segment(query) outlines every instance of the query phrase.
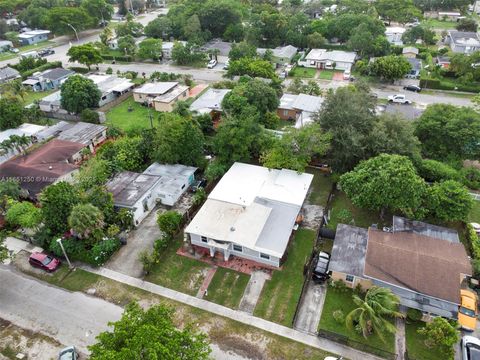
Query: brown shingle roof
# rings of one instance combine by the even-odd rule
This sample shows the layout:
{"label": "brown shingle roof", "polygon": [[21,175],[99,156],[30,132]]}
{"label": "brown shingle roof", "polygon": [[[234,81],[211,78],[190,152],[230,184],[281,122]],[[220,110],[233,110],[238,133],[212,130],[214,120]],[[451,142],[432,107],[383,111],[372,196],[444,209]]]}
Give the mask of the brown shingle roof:
{"label": "brown shingle roof", "polygon": [[31,196],[36,196],[45,187],[56,181],[60,177],[69,173],[79,167],[67,161],[86,146],[81,144],[62,140],[54,139],[25,156],[19,156],[8,161],[0,165],[0,180],[16,179],[20,181],[21,187],[29,191]]}
{"label": "brown shingle roof", "polygon": [[471,266],[464,247],[461,243],[454,243],[409,232],[388,233],[370,228],[369,233],[364,274],[369,277],[434,297],[455,303],[459,302],[461,274],[471,275]]}

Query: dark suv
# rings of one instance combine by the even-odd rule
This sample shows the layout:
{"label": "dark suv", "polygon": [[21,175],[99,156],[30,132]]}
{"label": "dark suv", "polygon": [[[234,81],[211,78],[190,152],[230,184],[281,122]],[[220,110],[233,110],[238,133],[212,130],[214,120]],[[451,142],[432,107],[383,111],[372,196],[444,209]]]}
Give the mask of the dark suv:
{"label": "dark suv", "polygon": [[318,255],[316,259],[316,262],[315,267],[313,271],[312,276],[313,281],[321,283],[327,280],[330,276],[328,273],[328,267],[330,259],[330,254],[326,252],[321,251]]}
{"label": "dark suv", "polygon": [[416,92],[421,92],[421,88],[419,86],[415,85],[407,85],[402,88],[405,90]]}

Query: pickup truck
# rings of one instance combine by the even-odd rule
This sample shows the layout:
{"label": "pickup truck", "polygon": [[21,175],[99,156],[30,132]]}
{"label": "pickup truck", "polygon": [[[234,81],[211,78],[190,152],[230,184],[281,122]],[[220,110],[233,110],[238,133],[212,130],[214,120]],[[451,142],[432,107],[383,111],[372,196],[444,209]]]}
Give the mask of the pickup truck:
{"label": "pickup truck", "polygon": [[392,95],[388,96],[388,102],[393,103],[407,104],[411,104],[412,103],[411,100],[408,100],[405,95],[401,94],[395,94],[397,95]]}

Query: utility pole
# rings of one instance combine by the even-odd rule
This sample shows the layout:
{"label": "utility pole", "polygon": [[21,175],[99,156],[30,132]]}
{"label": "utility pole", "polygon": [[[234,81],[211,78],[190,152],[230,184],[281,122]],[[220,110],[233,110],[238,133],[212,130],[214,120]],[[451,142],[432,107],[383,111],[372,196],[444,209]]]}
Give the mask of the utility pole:
{"label": "utility pole", "polygon": [[77,42],[78,40],[79,42],[79,39],[78,34],[76,30],[70,23],[66,23],[67,25],[68,26],[72,28],[75,34]]}
{"label": "utility pole", "polygon": [[59,237],[56,241],[58,242],[67,261],[69,265],[69,268],[72,269],[73,267],[67,255],[63,245],[61,237],[60,239]]}

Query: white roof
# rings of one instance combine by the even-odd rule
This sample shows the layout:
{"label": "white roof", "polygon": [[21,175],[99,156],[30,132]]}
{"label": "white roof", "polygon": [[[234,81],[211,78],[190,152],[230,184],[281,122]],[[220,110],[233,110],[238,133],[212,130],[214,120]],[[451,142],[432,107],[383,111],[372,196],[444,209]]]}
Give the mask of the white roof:
{"label": "white roof", "polygon": [[217,240],[230,242],[277,257],[282,257],[288,243],[297,216],[303,203],[314,175],[304,173],[300,174],[291,170],[278,170],[252,165],[240,163],[235,163],[219,182],[195,217],[187,227],[185,231]]}
{"label": "white roof", "polygon": [[12,41],[4,40],[0,40],[0,47],[3,47],[8,46],[12,47],[13,45]]}
{"label": "white roof", "polygon": [[201,114],[208,113],[213,110],[222,111],[221,104],[225,95],[231,91],[230,89],[218,89],[210,88],[193,102],[190,107],[190,110],[199,112]]}
{"label": "white roof", "polygon": [[410,53],[419,54],[419,52],[418,48],[414,47],[404,47],[402,50],[402,54]]}
{"label": "white roof", "polygon": [[404,34],[402,33],[406,32],[406,28],[400,27],[386,27],[385,34]]}
{"label": "white roof", "polygon": [[297,94],[299,95],[293,94],[285,93],[280,100],[279,108],[284,109],[292,109],[310,112],[314,112],[319,111],[323,102],[323,98],[318,96],[314,96],[305,94]]}
{"label": "white roof", "polygon": [[117,92],[122,92],[134,86],[134,83],[129,80],[130,79],[120,78],[115,76],[109,75],[97,75],[88,75],[87,78],[91,79],[98,87],[100,91],[104,94],[116,91]]}
{"label": "white roof", "polygon": [[153,100],[154,102],[167,103],[167,104],[173,101],[179,97],[182,93],[187,92],[188,92],[189,87],[185,85],[179,85],[175,87],[170,91],[162,95],[156,96]]}
{"label": "white roof", "polygon": [[14,135],[21,136],[27,136],[27,137],[35,135],[42,130],[46,128],[46,126],[37,125],[35,124],[25,123],[14,129],[8,129],[4,131],[0,132],[0,142],[1,142],[10,138],[10,136]]}
{"label": "white roof", "polygon": [[178,82],[155,82],[153,83],[147,83],[140,87],[135,89],[134,90],[133,92],[138,94],[155,95],[161,95],[169,91],[173,88],[178,85]]}
{"label": "white roof", "polygon": [[31,30],[33,31],[28,31],[18,35],[18,38],[21,38],[26,39],[31,38],[35,36],[40,35],[50,34],[51,31],[47,30]]}
{"label": "white roof", "polygon": [[308,54],[305,59],[307,60],[324,61],[341,62],[345,62],[353,64],[356,58],[356,52],[351,52],[336,50],[331,51],[324,49],[312,49]]}

